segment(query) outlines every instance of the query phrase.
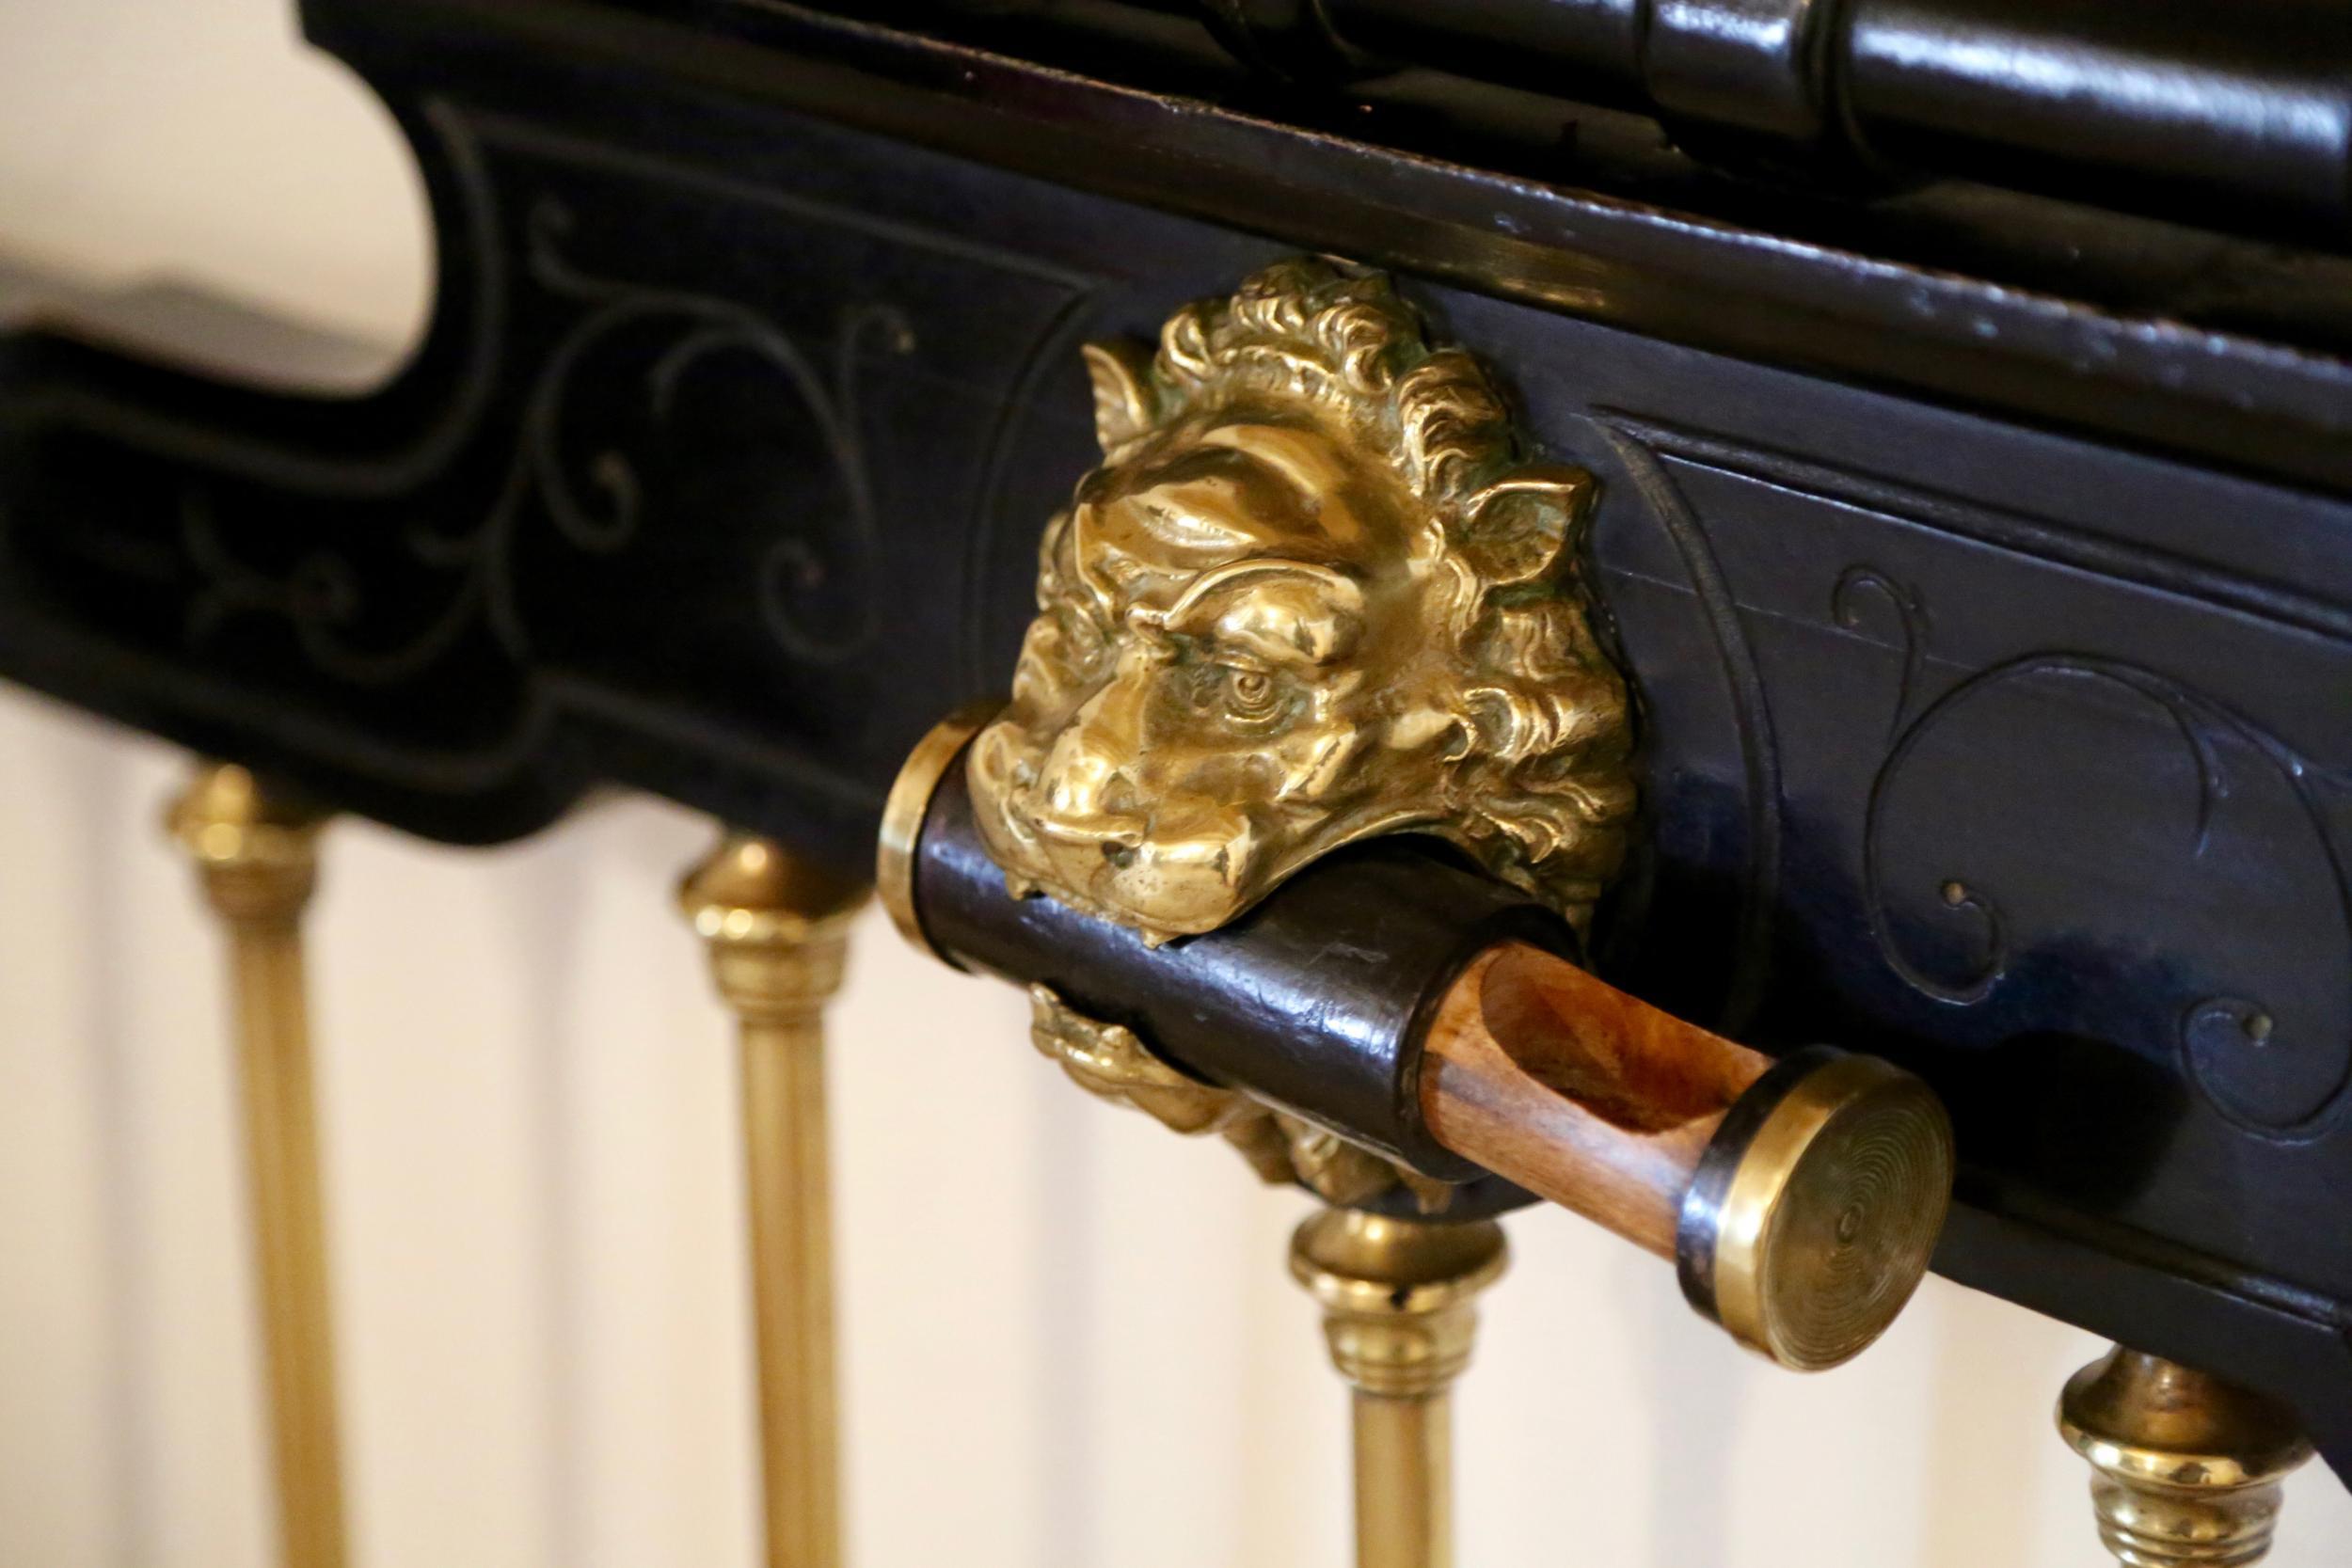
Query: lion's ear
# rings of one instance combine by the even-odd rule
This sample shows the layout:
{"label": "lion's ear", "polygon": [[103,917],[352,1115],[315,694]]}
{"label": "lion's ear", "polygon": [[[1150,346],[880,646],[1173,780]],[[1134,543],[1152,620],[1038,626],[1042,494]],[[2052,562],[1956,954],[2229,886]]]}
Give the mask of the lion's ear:
{"label": "lion's ear", "polygon": [[1518,468],[1468,499],[1458,549],[1488,587],[1500,587],[1538,580],[1554,571],[1575,536],[1595,490],[1590,474],[1565,465],[1531,465]]}
{"label": "lion's ear", "polygon": [[1155,420],[1156,397],[1151,384],[1149,352],[1130,341],[1114,341],[1082,345],[1082,352],[1091,382],[1097,439],[1106,454],[1145,432]]}

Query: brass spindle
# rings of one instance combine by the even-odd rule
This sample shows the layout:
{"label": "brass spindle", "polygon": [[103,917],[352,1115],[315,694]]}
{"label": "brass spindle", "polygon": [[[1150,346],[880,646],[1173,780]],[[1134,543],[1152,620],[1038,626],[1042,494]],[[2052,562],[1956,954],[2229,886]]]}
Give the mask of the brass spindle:
{"label": "brass spindle", "polygon": [[1469,1361],[1475,1327],[1474,1296],[1502,1274],[1508,1259],[1502,1232],[1492,1221],[1436,1225],[1333,1207],[1307,1220],[1293,1237],[1291,1271],[1325,1309],[1326,1338],[1335,1366],[1352,1386],[1356,1558],[1359,1568],[1451,1568],[1453,1558],[1450,1386]]}
{"label": "brass spindle", "polygon": [[207,898],[230,934],[237,1041],[268,1386],[280,1550],[287,1568],[341,1568],[345,1551],[333,1354],[300,919],[315,883],[317,814],[263,787],[244,768],[206,766],[167,813],[167,826],[196,862]]}
{"label": "brass spindle", "polygon": [[848,923],[865,898],[864,889],[819,874],[765,839],[731,834],[685,878],[679,903],[709,947],[717,988],[739,1022],[768,1568],[835,1568],[841,1556],[828,1154],[821,1014],[842,977]]}
{"label": "brass spindle", "polygon": [[2277,1402],[2177,1363],[2119,1346],[2068,1381],[2057,1417],[2062,1436],[2092,1467],[2091,1493],[2101,1541],[2123,1568],[2242,1568],[2259,1561],[2269,1551],[2281,1500],[2280,1481],[2312,1453],[2293,1415]]}

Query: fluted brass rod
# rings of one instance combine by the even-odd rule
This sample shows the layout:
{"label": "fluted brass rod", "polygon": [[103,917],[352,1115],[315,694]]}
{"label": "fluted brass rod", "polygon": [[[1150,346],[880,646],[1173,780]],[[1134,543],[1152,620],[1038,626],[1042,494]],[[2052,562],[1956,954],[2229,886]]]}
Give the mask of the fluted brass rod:
{"label": "fluted brass rod", "polygon": [[829,1166],[821,1009],[842,978],[848,922],[865,897],[863,889],[798,863],[769,840],[732,834],[687,876],[678,893],[681,906],[709,947],[717,989],[738,1017],[768,1568],[835,1568],[841,1560]]}
{"label": "fluted brass rod", "polygon": [[1358,1568],[1453,1568],[1450,1387],[1470,1357],[1475,1325],[1474,1296],[1502,1274],[1508,1259],[1502,1231],[1494,1223],[1434,1224],[1334,1207],[1309,1219],[1293,1237],[1291,1270],[1324,1307],[1326,1340],[1335,1365],[1352,1387],[1356,1551]]}
{"label": "fluted brass rod", "polygon": [[263,1337],[281,1560],[289,1568],[342,1568],[345,1554],[338,1419],[300,918],[315,883],[316,814],[262,787],[243,768],[207,765],[169,812],[167,824],[196,862],[208,900],[227,928]]}
{"label": "fluted brass rod", "polygon": [[1453,1560],[1451,1403],[1448,1392],[1406,1399],[1375,1395],[1358,1389],[1353,1392],[1354,1492],[1358,1561],[1361,1568],[1449,1568]]}

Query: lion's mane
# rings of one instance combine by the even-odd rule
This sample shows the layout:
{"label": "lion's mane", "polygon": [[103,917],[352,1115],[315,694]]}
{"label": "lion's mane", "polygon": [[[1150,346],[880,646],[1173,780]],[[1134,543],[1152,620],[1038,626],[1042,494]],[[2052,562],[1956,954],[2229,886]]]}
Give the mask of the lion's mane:
{"label": "lion's mane", "polygon": [[[1431,349],[1417,313],[1377,275],[1359,275],[1315,260],[1275,264],[1247,279],[1229,299],[1196,302],[1168,320],[1149,371],[1153,432],[1248,398],[1306,399],[1358,424],[1371,451],[1396,453],[1395,467],[1436,521],[1430,536],[1413,546],[1436,561],[1448,596],[1442,617],[1460,679],[1449,693],[1455,726],[1442,788],[1427,827],[1464,847],[1491,872],[1541,898],[1583,928],[1602,886],[1620,863],[1632,805],[1627,694],[1588,618],[1581,537],[1569,536],[1540,578],[1490,587],[1461,548],[1472,500],[1521,464],[1505,399],[1477,358],[1456,348]],[[1041,598],[1073,586],[1049,537]]]}

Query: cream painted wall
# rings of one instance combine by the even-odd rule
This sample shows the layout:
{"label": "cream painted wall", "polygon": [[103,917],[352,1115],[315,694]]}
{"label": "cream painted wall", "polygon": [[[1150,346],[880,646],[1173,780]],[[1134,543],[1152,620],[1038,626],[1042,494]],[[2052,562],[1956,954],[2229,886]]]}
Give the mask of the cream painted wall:
{"label": "cream painted wall", "polygon": [[[526,847],[460,855],[354,824],[337,831],[314,924],[324,1132],[353,1510],[359,1568],[725,1568],[754,1560],[751,1429],[730,1054],[695,946],[669,909],[669,886],[709,831],[675,808],[632,800],[597,807]],[[1028,1052],[1017,997],[916,959],[869,918],[836,1020],[835,1105],[852,1549],[866,1568],[1201,1568],[1344,1561],[1343,1402],[1281,1257],[1301,1199],[1254,1188],[1234,1158],[1086,1101]],[[0,693],[0,1568],[259,1568],[269,1561],[251,1298],[215,939],[154,821],[182,759],[16,692]],[[1703,1568],[2050,1568],[2095,1562],[2080,1469],[2048,1432],[2056,1387],[2098,1348],[2087,1336],[1937,1281],[1876,1350],[1844,1371],[1800,1380],[1744,1357],[1684,1309],[1666,1270],[1560,1212],[1514,1221],[1515,1275],[1495,1293],[1459,1405],[1463,1561]],[[168,269],[391,343],[412,336],[429,287],[413,178],[383,116],[335,66],[301,52],[278,0],[14,0],[0,8],[0,247],[106,279]],[[2293,1483],[2278,1568],[2334,1568],[2352,1541],[2352,1501],[2316,1467]]]}

